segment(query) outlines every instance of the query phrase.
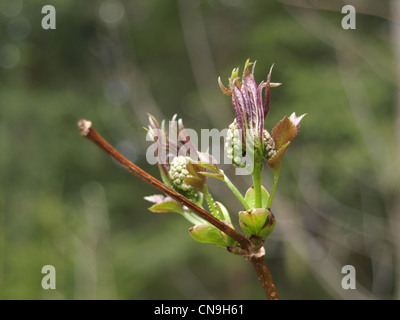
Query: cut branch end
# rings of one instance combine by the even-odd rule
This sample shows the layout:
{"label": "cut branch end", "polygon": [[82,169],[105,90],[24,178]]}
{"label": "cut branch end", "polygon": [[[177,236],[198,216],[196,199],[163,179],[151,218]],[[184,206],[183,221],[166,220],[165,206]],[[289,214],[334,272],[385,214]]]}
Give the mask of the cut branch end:
{"label": "cut branch end", "polygon": [[86,137],[89,133],[89,132],[92,127],[92,122],[88,120],[84,119],[82,119],[78,121],[78,127],[82,136]]}

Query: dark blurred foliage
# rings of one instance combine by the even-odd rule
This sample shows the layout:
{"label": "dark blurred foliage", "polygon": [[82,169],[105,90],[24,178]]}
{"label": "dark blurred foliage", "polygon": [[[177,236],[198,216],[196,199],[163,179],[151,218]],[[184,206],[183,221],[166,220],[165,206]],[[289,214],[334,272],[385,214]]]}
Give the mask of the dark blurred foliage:
{"label": "dark blurred foliage", "polygon": [[[168,120],[176,112],[188,128],[225,128],[234,119],[229,97],[222,95],[217,83],[219,74],[225,83],[233,68],[244,64],[247,57],[257,61],[256,81],[263,80],[274,62],[273,80],[284,85],[272,90],[272,107],[265,126],[270,130],[284,115],[307,113],[298,136],[288,151],[281,172],[277,195],[272,208],[277,218],[277,228],[266,243],[266,258],[280,295],[285,299],[398,299],[400,295],[400,245],[399,152],[400,138],[399,59],[400,55],[399,6],[395,1],[372,1],[354,2],[357,12],[357,30],[343,30],[341,26],[343,2],[235,0],[188,1],[118,0],[89,1],[65,0],[56,2],[56,30],[43,30],[41,8],[48,3],[38,0],[0,0],[0,299],[265,299],[264,293],[249,263],[216,247],[194,242],[186,230],[191,226],[179,215],[150,213],[143,197],[157,192],[120,168],[94,145],[80,136],[75,123],[81,118],[90,119],[99,133],[139,166],[158,177],[157,168],[146,162],[146,149],[152,143],[146,140],[147,112]],[[240,205],[219,182],[211,181],[214,196],[227,205],[235,222]],[[57,273],[57,290],[41,289],[41,267],[48,264],[55,266]],[[357,290],[343,290],[341,268],[349,263],[357,269]],[[250,182],[250,177],[234,177],[229,167],[224,168],[244,193]],[[265,168],[264,185],[270,189],[273,173]]]}

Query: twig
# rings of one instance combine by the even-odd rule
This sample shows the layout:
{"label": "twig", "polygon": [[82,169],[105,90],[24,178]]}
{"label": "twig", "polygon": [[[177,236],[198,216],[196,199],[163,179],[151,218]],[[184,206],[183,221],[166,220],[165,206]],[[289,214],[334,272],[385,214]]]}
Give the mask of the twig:
{"label": "twig", "polygon": [[277,300],[279,297],[264,259],[265,251],[263,247],[259,248],[255,248],[246,237],[216,218],[206,211],[189,200],[181,194],[170,188],[127,159],[115,149],[93,129],[91,121],[81,119],[78,123],[78,127],[82,136],[93,142],[128,171],[145,182],[149,184],[170,197],[186,206],[202,218],[210,223],[236,241],[237,241],[247,260],[251,262],[257,274],[265,293],[269,300]]}
{"label": "twig", "polygon": [[267,266],[264,258],[265,254],[265,250],[262,246],[258,254],[254,254],[246,258],[252,263],[254,269],[263,288],[269,300],[280,300],[280,298],[277,291],[271,275]]}

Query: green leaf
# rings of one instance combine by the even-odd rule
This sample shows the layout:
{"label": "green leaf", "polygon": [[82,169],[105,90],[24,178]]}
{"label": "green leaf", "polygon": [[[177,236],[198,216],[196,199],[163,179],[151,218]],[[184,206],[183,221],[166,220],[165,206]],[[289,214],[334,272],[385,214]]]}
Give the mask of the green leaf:
{"label": "green leaf", "polygon": [[198,152],[199,160],[196,164],[200,165],[202,167],[215,173],[219,173],[220,171],[219,167],[218,167],[216,159],[209,154],[208,153],[204,153]]}
{"label": "green leaf", "polygon": [[182,205],[174,200],[168,200],[153,205],[153,206],[149,208],[150,211],[158,213],[171,212],[175,212],[183,214],[184,212]]}
{"label": "green leaf", "polygon": [[[224,217],[224,221],[231,223],[231,221],[229,213],[225,206],[220,202],[218,201],[215,202],[216,207],[220,214],[220,216],[222,216]],[[232,228],[234,227],[232,226],[231,226]]]}
{"label": "green leaf", "polygon": [[[255,193],[254,186],[252,186],[246,191],[245,198],[245,199],[247,203],[251,209],[255,208]],[[262,204],[262,208],[266,208],[268,203],[269,198],[269,194],[267,190],[262,186],[261,187],[261,194]]]}
{"label": "green leaf", "polygon": [[164,184],[170,188],[172,188],[172,184],[169,177],[168,176],[165,172],[162,167],[158,162],[157,165],[160,173],[160,175]]}
{"label": "green leaf", "polygon": [[204,176],[205,176],[218,179],[222,181],[224,181],[224,174],[220,173],[203,172],[197,172],[200,174]]}
{"label": "green leaf", "polygon": [[217,165],[211,163],[207,163],[197,162],[199,163],[195,163],[199,166],[200,166],[205,169],[209,170],[214,173],[219,173],[220,171],[220,170]]}

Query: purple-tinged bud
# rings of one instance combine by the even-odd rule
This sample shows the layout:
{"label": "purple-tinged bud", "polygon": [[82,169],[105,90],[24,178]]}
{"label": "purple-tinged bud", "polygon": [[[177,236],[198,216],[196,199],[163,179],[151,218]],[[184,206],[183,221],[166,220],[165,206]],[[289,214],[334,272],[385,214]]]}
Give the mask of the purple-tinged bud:
{"label": "purple-tinged bud", "polygon": [[[271,96],[270,92],[272,87],[276,87],[282,85],[279,83],[271,83],[272,66],[267,77],[267,81],[257,84],[254,77],[254,73],[256,62],[252,62],[248,59],[245,64],[242,77],[239,77],[239,68],[233,69],[229,82],[228,89],[223,85],[221,79],[218,78],[219,85],[223,93],[232,97],[232,102],[235,113],[235,121],[229,126],[225,148],[228,158],[232,159],[232,164],[236,167],[245,167],[246,165],[244,157],[249,149],[253,151],[248,156],[256,155],[260,162],[262,157],[268,160],[275,155],[275,151],[274,142],[271,138],[268,132],[264,128],[264,122],[270,108],[270,104]],[[265,89],[264,102],[263,99],[263,90]],[[239,142],[240,138],[241,144]]]}

